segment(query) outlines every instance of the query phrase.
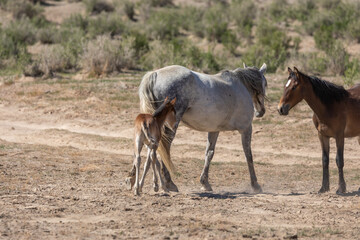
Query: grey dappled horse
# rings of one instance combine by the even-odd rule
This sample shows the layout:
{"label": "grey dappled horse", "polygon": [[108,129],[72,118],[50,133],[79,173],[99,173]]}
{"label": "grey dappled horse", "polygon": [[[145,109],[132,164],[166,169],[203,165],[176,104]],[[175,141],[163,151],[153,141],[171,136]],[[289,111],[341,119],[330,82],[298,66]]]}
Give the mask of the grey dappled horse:
{"label": "grey dappled horse", "polygon": [[254,168],[251,148],[252,122],[255,108],[255,117],[261,117],[265,114],[264,100],[266,96],[266,92],[267,82],[264,76],[266,69],[266,63],[259,69],[252,67],[247,67],[244,63],[244,68],[238,68],[232,71],[224,71],[215,75],[210,75],[196,72],[181,66],[169,66],[152,72],[148,72],[143,78],[139,88],[140,106],[142,112],[153,113],[161,104],[166,97],[177,99],[175,106],[176,116],[176,122],[173,129],[166,127],[158,150],[164,164],[162,173],[164,174],[167,189],[177,192],[177,187],[172,181],[168,170],[173,171],[173,164],[170,158],[170,146],[174,138],[178,126],[181,120],[187,126],[195,130],[208,132],[208,137],[205,158],[205,164],[200,179],[202,185],[204,190],[208,191],[212,190],[211,186],[208,181],[208,176],[209,166],[214,154],[216,142],[220,131],[232,131],[237,130],[241,135],[243,148],[249,169],[252,189],[256,192],[263,191],[258,183]]}

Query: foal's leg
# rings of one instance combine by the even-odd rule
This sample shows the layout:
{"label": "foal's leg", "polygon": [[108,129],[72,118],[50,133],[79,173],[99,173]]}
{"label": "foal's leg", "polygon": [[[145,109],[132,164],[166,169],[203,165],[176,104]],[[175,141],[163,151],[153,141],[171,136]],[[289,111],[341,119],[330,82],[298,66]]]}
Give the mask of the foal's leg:
{"label": "foal's leg", "polygon": [[251,180],[251,185],[253,189],[253,191],[257,193],[261,193],[262,191],[261,186],[258,184],[253,163],[253,160],[251,148],[251,147],[252,127],[251,125],[249,128],[242,132],[240,132],[242,137],[242,144],[245,155],[247,162]]}
{"label": "foal's leg", "polygon": [[322,152],[322,159],[323,173],[322,186],[320,190],[319,189],[319,193],[323,193],[328,191],[330,190],[329,185],[329,149],[330,151],[329,137],[326,137],[318,133],[318,136],[321,144]]}
{"label": "foal's leg", "polygon": [[140,181],[140,187],[139,191],[141,192],[143,187],[146,175],[150,167],[151,160],[150,156],[151,154],[151,150],[152,149],[148,148],[147,156],[147,160],[146,160],[143,173],[142,177]]}
{"label": "foal's leg", "polygon": [[218,135],[219,137],[219,132],[209,132],[208,134],[207,145],[205,155],[205,161],[203,170],[200,177],[200,182],[202,185],[202,190],[208,191],[212,191],[211,185],[209,184],[208,179],[208,175],[210,163],[214,155],[215,147],[217,141]]}
{"label": "foal's leg", "polygon": [[344,155],[344,137],[342,136],[336,138],[337,153],[336,157],[336,161],[338,169],[339,175],[339,186],[337,192],[338,193],[345,193],[346,191],[346,184],[344,178],[343,172],[344,162],[343,153]]}
{"label": "foal's leg", "polygon": [[141,141],[139,136],[136,140],[135,144],[136,148],[136,152],[134,161],[134,165],[136,169],[136,175],[135,182],[134,195],[139,195],[139,175],[141,160],[140,154],[143,146],[143,142]]}

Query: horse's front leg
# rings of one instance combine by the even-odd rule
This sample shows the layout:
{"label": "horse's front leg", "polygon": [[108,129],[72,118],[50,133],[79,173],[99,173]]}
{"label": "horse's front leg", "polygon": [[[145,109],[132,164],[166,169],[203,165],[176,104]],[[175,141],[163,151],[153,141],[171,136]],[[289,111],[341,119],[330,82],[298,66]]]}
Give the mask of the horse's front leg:
{"label": "horse's front leg", "polygon": [[336,160],[337,165],[339,174],[339,186],[337,192],[339,194],[345,193],[346,191],[346,184],[344,178],[343,170],[344,164],[344,157],[343,159],[344,151],[344,137],[343,135],[337,137],[336,140],[337,151]]}
{"label": "horse's front leg", "polygon": [[220,132],[209,132],[208,135],[207,145],[206,149],[205,158],[205,162],[203,170],[200,177],[200,182],[202,185],[202,190],[208,191],[212,191],[211,185],[209,184],[208,179],[208,175],[210,163],[214,155],[215,147],[219,133]]}
{"label": "horse's front leg", "polygon": [[330,151],[329,137],[324,137],[326,136],[321,135],[321,133],[318,133],[319,139],[321,144],[322,152],[322,159],[323,173],[322,186],[320,190],[319,189],[319,193],[323,193],[328,191],[330,190],[329,175],[329,149]]}
{"label": "horse's front leg", "polygon": [[262,189],[260,185],[258,184],[253,163],[253,160],[251,148],[252,126],[251,125],[249,128],[242,132],[240,132],[242,137],[242,144],[245,155],[247,162],[251,180],[251,185],[255,193],[261,193],[262,191]]}

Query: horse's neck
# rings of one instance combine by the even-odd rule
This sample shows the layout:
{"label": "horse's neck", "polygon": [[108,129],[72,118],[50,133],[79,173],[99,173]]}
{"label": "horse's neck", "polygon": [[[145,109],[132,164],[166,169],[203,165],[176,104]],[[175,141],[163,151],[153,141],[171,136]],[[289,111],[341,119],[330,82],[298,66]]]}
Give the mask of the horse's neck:
{"label": "horse's neck", "polygon": [[326,117],[328,114],[328,107],[320,101],[319,97],[317,96],[316,95],[312,87],[310,81],[307,85],[307,89],[305,90],[306,94],[304,97],[304,99],[308,104],[313,111],[318,117],[321,120],[326,121]]}
{"label": "horse's neck", "polygon": [[162,129],[163,124],[164,125],[168,112],[168,110],[166,109],[164,109],[164,113],[163,113],[156,117],[156,121],[160,129],[161,127]]}

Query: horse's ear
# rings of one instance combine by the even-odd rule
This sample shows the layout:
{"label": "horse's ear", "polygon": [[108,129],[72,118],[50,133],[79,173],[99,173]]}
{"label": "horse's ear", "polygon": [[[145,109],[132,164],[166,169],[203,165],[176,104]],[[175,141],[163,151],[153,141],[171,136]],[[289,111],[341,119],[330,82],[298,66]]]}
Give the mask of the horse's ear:
{"label": "horse's ear", "polygon": [[299,70],[294,66],[294,69],[295,73],[299,74]]}
{"label": "horse's ear", "polygon": [[176,97],[174,97],[174,98],[170,103],[173,105],[175,105],[176,101]]}
{"label": "horse's ear", "polygon": [[264,62],[259,71],[263,74],[266,72],[267,66]]}
{"label": "horse's ear", "polygon": [[243,67],[246,68],[248,67],[245,63],[244,61],[243,63]]}
{"label": "horse's ear", "polygon": [[291,68],[289,66],[288,68],[288,73],[291,74],[293,72]]}
{"label": "horse's ear", "polygon": [[170,102],[169,101],[168,96],[167,96],[164,101],[166,103]]}

